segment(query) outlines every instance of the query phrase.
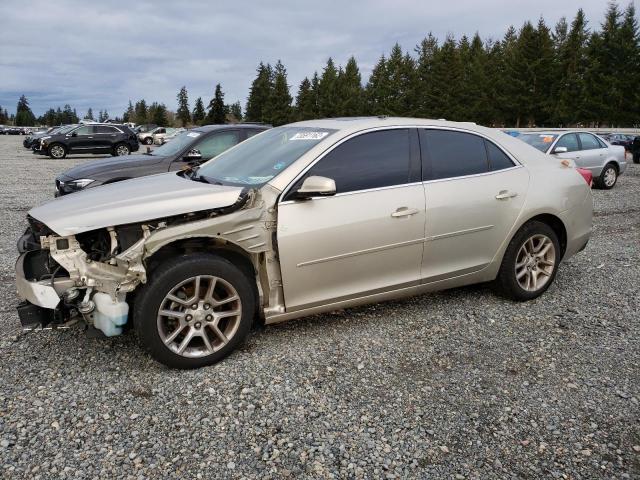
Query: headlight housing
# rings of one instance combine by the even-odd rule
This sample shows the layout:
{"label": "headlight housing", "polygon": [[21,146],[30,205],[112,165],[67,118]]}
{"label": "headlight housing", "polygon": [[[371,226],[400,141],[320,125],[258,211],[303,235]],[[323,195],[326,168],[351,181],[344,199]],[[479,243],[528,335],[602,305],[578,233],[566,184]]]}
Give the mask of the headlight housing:
{"label": "headlight housing", "polygon": [[64,182],[65,185],[73,189],[82,189],[94,182],[94,180],[85,178],[86,179],[80,179]]}

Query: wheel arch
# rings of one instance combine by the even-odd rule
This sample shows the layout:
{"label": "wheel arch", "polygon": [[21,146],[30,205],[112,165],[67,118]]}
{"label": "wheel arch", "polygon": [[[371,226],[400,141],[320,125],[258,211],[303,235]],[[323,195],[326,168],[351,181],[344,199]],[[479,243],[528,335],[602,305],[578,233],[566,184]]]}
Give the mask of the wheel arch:
{"label": "wheel arch", "polygon": [[509,239],[508,244],[525,225],[533,221],[538,221],[547,225],[552,229],[557,236],[561,251],[561,257],[563,257],[566,251],[568,235],[566,227],[563,221],[556,215],[549,213],[541,213],[529,218],[520,224],[520,225],[513,233]]}

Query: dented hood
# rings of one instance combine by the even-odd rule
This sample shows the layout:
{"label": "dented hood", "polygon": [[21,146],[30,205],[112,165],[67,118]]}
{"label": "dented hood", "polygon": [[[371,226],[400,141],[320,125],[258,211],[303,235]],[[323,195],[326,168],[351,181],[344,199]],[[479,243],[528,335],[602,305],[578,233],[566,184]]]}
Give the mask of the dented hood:
{"label": "dented hood", "polygon": [[106,227],[134,223],[182,214],[231,206],[237,201],[242,191],[241,187],[214,185],[191,180],[172,172],[169,173],[143,177],[89,189],[61,197],[33,209],[29,212],[30,216],[43,223],[59,235],[66,236]]}

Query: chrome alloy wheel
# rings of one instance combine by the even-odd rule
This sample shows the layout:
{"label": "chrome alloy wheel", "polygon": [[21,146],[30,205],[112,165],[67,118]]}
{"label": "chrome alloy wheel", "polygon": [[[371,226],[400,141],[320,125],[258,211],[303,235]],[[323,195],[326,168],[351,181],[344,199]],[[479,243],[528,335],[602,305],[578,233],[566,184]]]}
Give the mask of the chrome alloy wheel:
{"label": "chrome alloy wheel", "polygon": [[60,145],[55,145],[50,148],[50,152],[51,156],[57,159],[62,158],[63,158],[65,153],[64,149],[65,148]]}
{"label": "chrome alloy wheel", "polygon": [[190,278],[178,284],[165,296],[160,305],[157,318],[157,327],[161,339],[170,350],[179,355],[191,358],[204,357],[222,349],[233,337],[239,328],[242,312],[241,301],[237,291],[230,283],[218,277],[202,275]]}
{"label": "chrome alloy wheel", "polygon": [[129,148],[125,145],[119,145],[116,149],[116,154],[119,156],[125,156],[129,154]]}
{"label": "chrome alloy wheel", "polygon": [[552,276],[556,263],[556,253],[554,245],[550,238],[544,235],[536,234],[527,239],[520,248],[516,257],[515,269],[516,279],[520,285],[524,290],[534,292],[544,287]]}
{"label": "chrome alloy wheel", "polygon": [[609,166],[605,171],[603,178],[603,183],[608,187],[612,187],[616,182],[617,173],[615,168],[611,166]]}

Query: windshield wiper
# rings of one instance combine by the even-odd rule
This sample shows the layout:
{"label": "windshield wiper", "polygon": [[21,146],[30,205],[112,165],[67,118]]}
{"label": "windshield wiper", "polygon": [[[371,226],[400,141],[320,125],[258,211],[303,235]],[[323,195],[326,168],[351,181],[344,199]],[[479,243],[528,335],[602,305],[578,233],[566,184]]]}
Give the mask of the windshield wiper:
{"label": "windshield wiper", "polygon": [[200,182],[205,183],[217,185],[225,185],[220,181],[212,177],[209,177],[196,174],[200,167],[196,166],[189,170],[185,174],[188,175],[191,180]]}

